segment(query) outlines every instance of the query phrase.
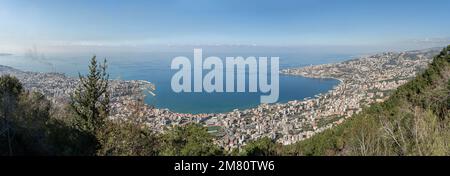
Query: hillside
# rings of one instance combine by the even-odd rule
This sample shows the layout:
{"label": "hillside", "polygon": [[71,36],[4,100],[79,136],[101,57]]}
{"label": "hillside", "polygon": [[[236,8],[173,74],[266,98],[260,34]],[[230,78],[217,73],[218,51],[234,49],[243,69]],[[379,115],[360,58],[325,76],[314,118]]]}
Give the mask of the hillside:
{"label": "hillside", "polygon": [[287,146],[277,149],[279,154],[286,155],[450,155],[450,116],[449,112],[450,108],[450,45],[439,53],[426,70],[414,79],[397,89],[388,100],[382,103],[374,104],[370,107],[365,109],[360,113],[353,116],[339,126],[316,135],[309,139]]}

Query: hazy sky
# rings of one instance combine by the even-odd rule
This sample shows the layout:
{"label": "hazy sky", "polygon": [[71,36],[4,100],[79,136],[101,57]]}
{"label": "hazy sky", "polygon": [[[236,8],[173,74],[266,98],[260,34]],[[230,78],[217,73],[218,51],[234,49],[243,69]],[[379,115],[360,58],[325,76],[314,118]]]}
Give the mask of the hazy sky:
{"label": "hazy sky", "polygon": [[405,46],[428,46],[450,44],[450,0],[297,0],[193,0],[46,0],[0,0],[0,52],[10,50],[15,51],[35,45],[55,49],[66,47],[137,47],[159,45],[163,46],[192,45],[237,45],[292,46]]}

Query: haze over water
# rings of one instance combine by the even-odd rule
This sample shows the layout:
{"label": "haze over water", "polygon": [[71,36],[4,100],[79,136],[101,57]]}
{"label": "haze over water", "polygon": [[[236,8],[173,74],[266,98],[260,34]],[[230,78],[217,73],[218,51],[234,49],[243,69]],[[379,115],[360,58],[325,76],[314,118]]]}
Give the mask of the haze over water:
{"label": "haze over water", "polygon": [[[185,56],[191,59],[193,58],[193,52],[155,52],[141,53],[129,53],[97,54],[99,61],[106,57],[108,60],[108,70],[111,79],[136,80],[145,80],[154,83],[156,86],[155,96],[148,95],[145,102],[150,105],[160,108],[167,108],[175,112],[192,113],[218,113],[231,111],[235,109],[245,109],[259,106],[261,93],[177,93],[173,92],[170,86],[172,76],[177,70],[170,70],[170,65],[173,58],[177,56]],[[33,57],[22,55],[0,56],[0,65],[5,65],[26,71],[49,72],[59,72],[67,74],[69,76],[77,76],[79,72],[86,75],[89,62],[92,55],[88,54],[55,54],[51,55],[40,55]],[[280,69],[305,66],[315,64],[332,63],[348,59],[350,59],[351,55],[337,54],[304,54],[293,52],[286,53],[268,52],[209,52],[204,50],[203,57],[204,59],[209,56],[217,56],[223,59],[228,56],[232,57],[241,56],[245,57],[254,56],[280,57]],[[316,79],[293,76],[280,75],[280,93],[278,103],[284,103],[293,100],[299,100],[326,92],[331,89],[340,82],[332,79]],[[248,71],[245,78],[248,84]],[[204,74],[209,71],[203,70]]]}

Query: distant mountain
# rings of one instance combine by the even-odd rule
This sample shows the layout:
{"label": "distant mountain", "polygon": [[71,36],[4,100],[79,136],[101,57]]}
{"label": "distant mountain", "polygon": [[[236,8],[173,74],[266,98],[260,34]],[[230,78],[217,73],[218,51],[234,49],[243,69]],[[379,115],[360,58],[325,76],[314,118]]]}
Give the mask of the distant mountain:
{"label": "distant mountain", "polygon": [[308,139],[295,144],[283,147],[280,154],[287,155],[450,155],[450,46],[440,51],[440,54],[434,57],[433,61],[425,71],[414,79],[397,89],[389,99],[382,103],[376,104],[364,109],[361,113],[353,116],[342,124],[334,128],[327,130]]}

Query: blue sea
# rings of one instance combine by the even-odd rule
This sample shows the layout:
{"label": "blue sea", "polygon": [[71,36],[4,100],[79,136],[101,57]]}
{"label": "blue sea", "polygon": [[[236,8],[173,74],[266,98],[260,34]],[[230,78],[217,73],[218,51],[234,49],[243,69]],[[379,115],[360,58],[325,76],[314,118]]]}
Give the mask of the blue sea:
{"label": "blue sea", "polygon": [[[173,58],[177,56],[185,56],[189,58],[193,58],[193,52],[157,52],[123,53],[116,52],[112,54],[104,53],[96,55],[98,59],[108,58],[108,70],[111,79],[134,80],[146,80],[156,84],[155,96],[147,96],[146,103],[159,108],[167,108],[175,112],[190,113],[218,113],[230,111],[237,109],[244,109],[254,107],[259,105],[261,93],[176,93],[171,90],[171,77],[178,70],[171,70],[170,65]],[[87,71],[87,67],[92,54],[80,53],[60,53],[56,54],[41,54],[35,55],[21,54],[17,54],[9,56],[0,56],[0,65],[5,65],[26,71],[49,72],[59,72],[67,74],[69,76],[77,76],[79,72],[84,75]],[[257,57],[264,56],[270,57],[275,56],[280,58],[280,69],[306,66],[310,65],[328,63],[333,63],[348,59],[353,55],[347,54],[305,54],[294,52],[283,53],[269,52],[207,52],[203,51],[203,58],[210,56],[217,56],[224,59],[227,56],[242,56],[244,57],[253,56]],[[294,100],[299,100],[326,92],[338,84],[339,80],[329,79],[316,79],[293,76],[280,75],[280,93],[278,102],[282,103]]]}

